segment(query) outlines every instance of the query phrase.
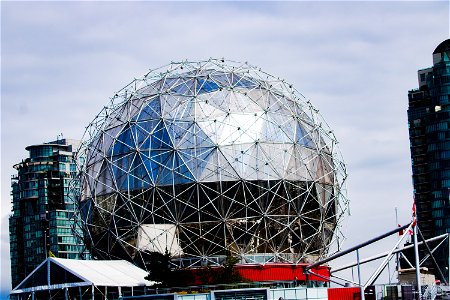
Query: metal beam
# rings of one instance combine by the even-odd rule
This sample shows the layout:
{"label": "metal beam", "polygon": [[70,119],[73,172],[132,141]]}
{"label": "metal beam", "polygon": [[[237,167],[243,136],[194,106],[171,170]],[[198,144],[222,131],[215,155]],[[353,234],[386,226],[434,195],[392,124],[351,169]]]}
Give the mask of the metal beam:
{"label": "metal beam", "polygon": [[422,295],[420,277],[420,271],[419,256],[417,235],[417,229],[418,227],[416,221],[414,223],[413,233],[414,247],[415,266],[416,280],[416,282],[419,300],[422,300]]}
{"label": "metal beam", "polygon": [[439,272],[439,274],[446,285],[448,285],[448,283],[440,268],[435,259],[432,252],[429,247],[419,228],[417,226],[417,231],[418,231],[420,238],[426,243],[424,243],[427,250],[435,266]]}
{"label": "metal beam", "polygon": [[[376,260],[381,258],[387,256],[389,252],[385,252],[360,260],[360,264],[362,264]],[[359,263],[355,262],[341,267],[339,267],[330,271],[331,274],[356,266]],[[426,240],[426,242],[431,242],[442,239],[444,240],[447,238],[448,234],[443,234]],[[413,243],[412,245],[405,246],[402,248],[397,249],[393,252],[396,253],[403,252],[403,251],[414,247]],[[422,241],[418,243],[419,245],[423,244],[423,241]]]}
{"label": "metal beam", "polygon": [[408,233],[409,229],[413,227],[414,223],[410,223],[407,227],[407,228],[401,237],[402,238],[398,240],[395,245],[392,249],[388,254],[382,263],[372,275],[368,280],[364,286],[364,289],[369,286],[373,284],[381,273],[392,258],[394,253],[393,253],[399,245],[404,239]]}
{"label": "metal beam", "polygon": [[305,272],[308,273],[310,269],[311,269],[318,266],[335,259],[354,251],[358,249],[362,248],[375,242],[385,238],[391,235],[407,228],[412,224],[410,222],[409,224],[399,227],[386,233],[374,238],[355,246],[343,251],[341,251],[329,257],[316,262],[316,263],[309,265],[305,268]]}
{"label": "metal beam", "polygon": [[[436,245],[431,252],[434,253],[447,239],[448,238],[444,238],[441,242]],[[427,254],[420,262],[420,265],[422,265],[424,261],[426,261],[429,257],[431,255]],[[420,246],[420,241],[419,244]]]}

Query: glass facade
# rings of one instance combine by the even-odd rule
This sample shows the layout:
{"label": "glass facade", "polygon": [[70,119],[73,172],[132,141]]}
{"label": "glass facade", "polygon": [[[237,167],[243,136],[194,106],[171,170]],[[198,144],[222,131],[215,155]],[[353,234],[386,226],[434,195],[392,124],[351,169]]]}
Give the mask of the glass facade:
{"label": "glass facade", "polygon": [[[409,103],[408,116],[414,189],[419,227],[425,238],[428,238],[450,232],[450,105],[450,40],[446,40],[437,47],[433,54],[433,67],[418,71],[419,88],[408,92]],[[443,266],[442,271],[448,273],[448,247],[441,247],[437,256],[438,264]],[[435,268],[430,263],[429,268]]]}
{"label": "glass facade", "polygon": [[9,220],[12,284],[14,288],[18,284],[28,275],[51,253],[57,257],[77,259],[88,253],[83,253],[82,240],[72,232],[79,229],[73,227],[74,199],[68,186],[78,185],[73,181],[75,174],[74,150],[80,142],[63,139],[44,144],[30,146],[26,148],[29,152],[29,157],[14,166],[18,174],[12,176],[12,214]]}
{"label": "glass facade", "polygon": [[78,164],[81,183],[79,219],[83,224],[85,241],[95,257],[127,259],[145,267],[148,252],[169,252],[179,267],[219,264],[230,254],[240,258],[242,263],[301,262],[326,255],[331,243],[339,238],[338,227],[348,203],[345,193],[346,168],[338,151],[335,136],[313,106],[289,84],[248,64],[211,59],[207,61],[174,63],[146,74],[143,79],[137,79],[117,93],[86,130],[79,153],[84,158]]}

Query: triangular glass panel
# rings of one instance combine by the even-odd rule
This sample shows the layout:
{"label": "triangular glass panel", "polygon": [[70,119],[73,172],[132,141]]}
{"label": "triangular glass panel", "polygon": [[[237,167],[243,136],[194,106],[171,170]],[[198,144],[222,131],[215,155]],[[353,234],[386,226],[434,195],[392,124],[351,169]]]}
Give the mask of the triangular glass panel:
{"label": "triangular glass panel", "polygon": [[173,152],[166,152],[165,154],[161,154],[160,157],[166,160],[159,166],[157,182],[157,185],[162,185],[181,184],[188,183],[193,181],[193,177],[191,173],[181,158],[177,153]]}
{"label": "triangular glass panel", "polygon": [[135,150],[136,148],[136,144],[131,130],[129,126],[126,126],[122,131],[115,141],[113,146],[111,155],[118,156],[116,155],[121,155],[129,153]]}
{"label": "triangular glass panel", "polygon": [[156,127],[153,132],[151,136],[151,149],[172,149],[173,145],[169,135],[165,126],[161,121]]}
{"label": "triangular glass panel", "polygon": [[179,77],[169,78],[171,77],[165,77],[163,80],[160,90],[165,91],[171,91],[175,86],[179,85],[179,84],[183,79]]}
{"label": "triangular glass panel", "polygon": [[128,174],[129,178],[130,186],[130,190],[135,190],[147,188],[151,185],[151,180],[148,173],[144,163],[143,163],[141,155],[136,155],[134,158],[132,165]]}
{"label": "triangular glass panel", "polygon": [[137,114],[131,119],[134,120],[139,121],[152,120],[156,120],[160,119],[161,113],[161,109],[160,98],[158,97],[154,97],[156,98],[151,99],[149,103]]}
{"label": "triangular glass panel", "polygon": [[193,175],[182,158],[178,152],[175,152],[173,163],[174,177],[174,183],[177,184],[182,184],[194,181],[194,179]]}
{"label": "triangular glass panel", "polygon": [[212,74],[211,75],[211,80],[212,80],[218,84],[220,86],[230,86],[230,84],[226,73],[220,72],[216,72]]}
{"label": "triangular glass panel", "polygon": [[173,152],[169,150],[151,150],[151,158],[158,166],[158,171],[156,172],[157,176],[155,179],[156,185],[168,185],[173,183],[173,177],[171,168],[173,164],[172,162]]}
{"label": "triangular glass panel", "polygon": [[193,119],[193,110],[194,104],[191,97],[182,96],[174,95],[166,95],[161,97],[161,105],[162,107],[161,116],[166,119],[189,120]]}
{"label": "triangular glass panel", "polygon": [[201,148],[191,149],[187,149],[179,150],[178,153],[184,162],[191,172],[196,181],[198,181],[206,166],[209,158],[215,149],[211,147],[203,147]]}
{"label": "triangular glass panel", "polygon": [[208,137],[198,125],[198,124],[193,123],[195,124],[187,129],[185,134],[182,138],[178,145],[179,148],[185,149],[197,147],[214,147],[215,145],[212,140]]}
{"label": "triangular glass panel", "polygon": [[184,136],[189,130],[189,129],[193,124],[194,123],[190,122],[175,121],[173,122],[167,121],[165,122],[167,130],[172,140],[174,145],[177,147],[181,147],[181,145],[180,144]]}
{"label": "triangular glass panel", "polygon": [[219,85],[215,82],[214,81],[200,78],[197,79],[196,90],[196,94],[209,93],[215,91],[219,89]]}
{"label": "triangular glass panel", "polygon": [[236,171],[229,162],[227,158],[223,154],[221,148],[216,149],[209,155],[206,166],[203,167],[204,170],[199,179],[201,181],[206,181],[211,182],[220,180],[223,181],[232,181],[241,179]]}
{"label": "triangular glass panel", "polygon": [[228,81],[229,81],[231,86],[234,87],[245,87],[250,88],[258,86],[252,81],[234,73],[229,73],[228,76]]}
{"label": "triangular glass panel", "polygon": [[299,144],[309,148],[314,148],[314,143],[312,140],[310,135],[308,134],[309,130],[307,131],[302,124],[299,123],[301,122],[297,122],[296,129],[296,142],[300,143]]}
{"label": "triangular glass panel", "polygon": [[179,81],[170,88],[170,91],[179,95],[190,96],[192,96],[194,91],[194,80],[192,79],[188,79],[190,80],[180,81]]}

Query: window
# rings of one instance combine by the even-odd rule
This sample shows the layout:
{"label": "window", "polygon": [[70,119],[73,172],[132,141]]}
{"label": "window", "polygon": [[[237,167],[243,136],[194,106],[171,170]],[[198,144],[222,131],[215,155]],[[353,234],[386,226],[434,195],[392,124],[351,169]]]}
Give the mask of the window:
{"label": "window", "polygon": [[[432,215],[433,218],[440,218],[444,216],[444,212],[443,209],[435,209],[437,210],[433,210]],[[441,223],[442,225],[442,220]]]}
{"label": "window", "polygon": [[420,81],[425,81],[426,77],[425,79],[425,73],[421,73],[423,74],[420,74]]}

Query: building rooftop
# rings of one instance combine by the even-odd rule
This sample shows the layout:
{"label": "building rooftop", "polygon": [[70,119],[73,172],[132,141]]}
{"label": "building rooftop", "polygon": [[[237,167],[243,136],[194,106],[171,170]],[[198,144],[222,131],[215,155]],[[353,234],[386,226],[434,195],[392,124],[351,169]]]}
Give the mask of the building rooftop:
{"label": "building rooftop", "polygon": [[447,39],[439,44],[434,51],[433,54],[441,53],[443,52],[450,51],[450,39]]}

